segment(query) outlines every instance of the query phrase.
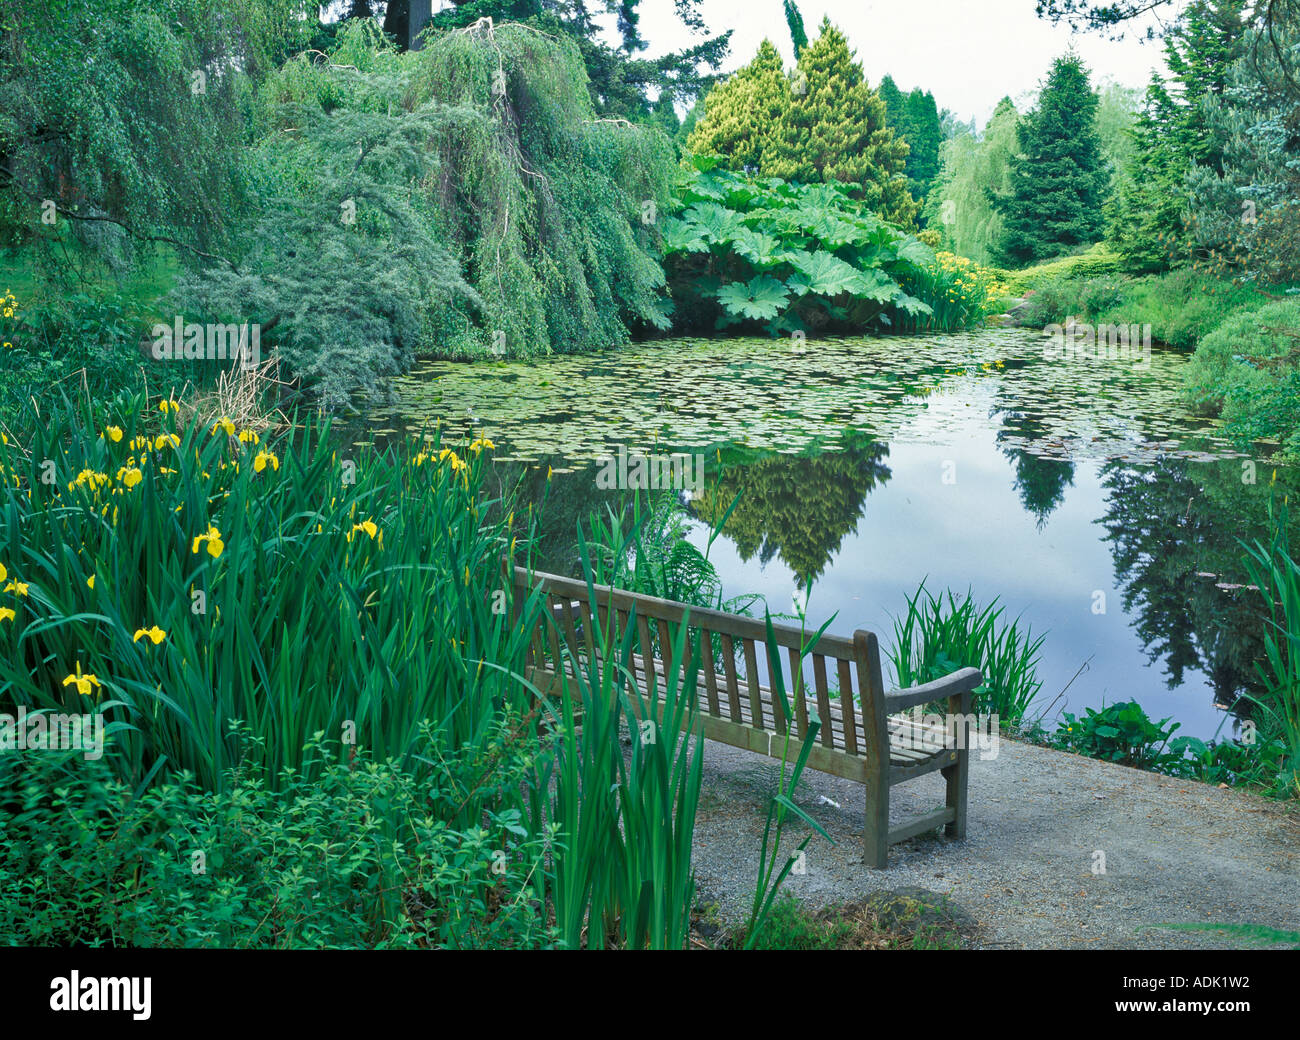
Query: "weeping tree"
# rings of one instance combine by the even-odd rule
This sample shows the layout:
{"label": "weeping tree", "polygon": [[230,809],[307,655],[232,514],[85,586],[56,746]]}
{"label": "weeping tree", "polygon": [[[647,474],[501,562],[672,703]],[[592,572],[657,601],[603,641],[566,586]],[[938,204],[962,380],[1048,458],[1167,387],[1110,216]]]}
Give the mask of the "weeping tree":
{"label": "weeping tree", "polygon": [[927,226],[939,230],[943,244],[947,249],[982,263],[992,263],[994,249],[1002,235],[1005,220],[993,205],[993,197],[1010,192],[1010,165],[1017,148],[1016,128],[1021,117],[1010,98],[1003,97],[981,134],[962,132],[944,143],[942,168],[926,201],[925,215]]}
{"label": "weeping tree", "polygon": [[240,215],[243,202],[237,175],[244,128],[241,108],[256,83],[305,40],[309,25],[302,0],[235,0],[218,12],[205,0],[172,0],[166,4],[133,0],[69,0],[53,5],[26,0],[8,0],[0,5],[0,222],[0,236],[12,243],[33,239],[56,247],[65,262],[69,237],[89,248],[83,254],[128,261],[136,245],[161,241],[188,252],[218,251]]}
{"label": "weeping tree", "polygon": [[260,205],[230,262],[198,265],[177,289],[176,307],[220,321],[260,322],[283,360],[331,406],[343,406],[360,391],[381,394],[385,378],[419,355],[470,357],[580,351],[625,342],[633,327],[666,326],[653,218],[668,200],[672,148],[658,130],[595,117],[581,56],[573,43],[517,24],[494,28],[486,21],[435,39],[421,51],[401,53],[386,43],[374,21],[362,20],[343,28],[330,55],[302,54],[286,64],[263,91],[259,142],[246,159],[245,174]]}
{"label": "weeping tree", "polygon": [[[717,70],[728,55],[731,30],[712,36],[707,35],[697,0],[674,0],[674,10],[680,25],[699,42],[656,58],[643,57],[647,44],[640,31],[640,0],[602,0],[595,4],[580,0],[453,0],[452,5],[434,14],[431,25],[437,30],[462,29],[485,17],[497,22],[522,22],[558,38],[568,38],[578,47],[587,75],[587,87],[593,105],[599,114],[643,121],[653,114],[656,103],[690,105],[715,82]],[[592,8],[601,8],[614,16],[619,40],[611,44],[606,38]]]}

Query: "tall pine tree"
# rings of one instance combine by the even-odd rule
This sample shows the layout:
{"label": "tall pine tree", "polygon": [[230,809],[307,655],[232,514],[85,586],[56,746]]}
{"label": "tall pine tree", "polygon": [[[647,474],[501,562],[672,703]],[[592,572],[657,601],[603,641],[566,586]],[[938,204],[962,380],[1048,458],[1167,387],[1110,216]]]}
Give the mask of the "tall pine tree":
{"label": "tall pine tree", "polygon": [[1070,53],[1055,60],[1035,108],[1017,125],[1017,153],[1011,160],[1009,192],[995,196],[995,206],[1004,217],[1004,228],[994,255],[1005,264],[1022,265],[1068,253],[1098,240],[1103,229],[1102,206],[1108,175],[1095,125],[1098,100],[1090,85],[1088,71],[1078,56]]}
{"label": "tall pine tree", "polygon": [[785,16],[791,37],[794,55],[797,60],[803,49],[808,44],[808,40],[802,17],[795,0],[783,0]]}

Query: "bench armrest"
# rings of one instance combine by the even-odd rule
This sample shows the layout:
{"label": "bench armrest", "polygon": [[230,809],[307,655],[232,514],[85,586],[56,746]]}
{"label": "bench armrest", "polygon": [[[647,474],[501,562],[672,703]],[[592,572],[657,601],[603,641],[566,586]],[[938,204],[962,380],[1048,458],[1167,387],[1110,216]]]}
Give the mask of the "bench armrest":
{"label": "bench armrest", "polygon": [[911,707],[951,697],[960,696],[964,707],[969,705],[969,693],[982,682],[982,675],[977,668],[963,668],[939,679],[925,684],[885,694],[885,711],[887,715],[894,714]]}

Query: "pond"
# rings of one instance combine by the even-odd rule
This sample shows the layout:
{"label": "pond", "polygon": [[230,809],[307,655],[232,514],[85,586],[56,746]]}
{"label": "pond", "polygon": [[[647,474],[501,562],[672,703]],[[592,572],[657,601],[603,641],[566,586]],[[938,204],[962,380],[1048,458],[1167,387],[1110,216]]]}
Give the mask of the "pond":
{"label": "pond", "polygon": [[502,472],[523,471],[525,495],[546,496],[542,567],[571,571],[575,524],[618,494],[598,487],[602,460],[619,452],[700,455],[703,485],[681,493],[696,521],[688,536],[704,550],[709,527],[739,493],[740,501],[709,553],[728,595],[763,594],[774,612],[789,612],[795,592],[807,593],[809,621],[845,635],[865,627],[890,646],[894,619],[923,580],[931,591],[971,592],[981,605],[995,598],[1045,639],[1039,673],[1043,686],[1031,717],[1136,699],[1154,719],[1171,717],[1185,736],[1229,736],[1253,688],[1263,626],[1259,594],[1247,587],[1239,540],[1264,536],[1270,493],[1290,490],[1296,477],[1217,438],[1213,423],[1190,414],[1180,395],[1183,355],[1169,350],[1112,359],[1053,357],[1042,335],[1012,328],[962,334],[813,341],[673,340],[531,364],[424,362],[397,384],[398,404],[373,419],[378,436],[439,421],[452,437],[485,434],[495,442]]}

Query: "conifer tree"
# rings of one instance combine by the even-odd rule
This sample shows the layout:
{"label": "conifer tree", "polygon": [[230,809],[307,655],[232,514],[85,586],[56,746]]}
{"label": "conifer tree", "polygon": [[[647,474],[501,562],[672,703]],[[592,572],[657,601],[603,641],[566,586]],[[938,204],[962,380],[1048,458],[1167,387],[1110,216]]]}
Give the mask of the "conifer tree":
{"label": "conifer tree", "polygon": [[764,152],[763,173],[801,182],[838,181],[851,186],[851,193],[887,219],[906,228],[914,226],[918,206],[910,194],[904,174],[908,146],[887,127],[884,102],[868,84],[843,34],[824,18],[818,38],[803,49],[795,71],[799,87]]}
{"label": "conifer tree", "polygon": [[696,125],[689,138],[689,149],[700,154],[715,154],[723,157],[727,167],[733,170],[769,173],[765,161],[765,148],[769,146],[774,128],[782,119],[791,102],[791,85],[784,74],[781,56],[770,40],[764,38],[754,59],[712,90],[707,96],[704,115]]}
{"label": "conifer tree", "polygon": [[868,85],[844,35],[826,19],[818,38],[802,49],[793,74],[786,78],[777,48],[765,39],[754,60],[708,94],[703,115],[689,137],[689,147],[697,153],[721,155],[727,167],[803,183],[838,182],[886,219],[906,229],[913,228],[919,207],[909,191],[905,171],[907,145],[887,127],[884,102]]}
{"label": "conifer tree", "polygon": [[1102,204],[1108,176],[1094,122],[1098,100],[1090,85],[1088,72],[1078,55],[1070,53],[1055,60],[1036,106],[1017,126],[1017,153],[1011,160],[1009,192],[996,196],[995,205],[1006,221],[995,254],[1003,263],[1022,265],[1064,254],[1099,240],[1103,227]]}
{"label": "conifer tree", "polygon": [[1154,74],[1133,133],[1137,146],[1117,202],[1110,208],[1108,238],[1131,271],[1150,271],[1180,265],[1192,258],[1193,246],[1188,224],[1188,192],[1184,183],[1194,167],[1204,167],[1220,175],[1226,142],[1205,120],[1205,100],[1223,96],[1231,64],[1244,53],[1246,0],[1194,0],[1165,42],[1167,77]]}
{"label": "conifer tree", "polygon": [[783,0],[785,15],[791,37],[794,55],[798,58],[803,48],[807,46],[808,40],[802,17],[795,0]]}

